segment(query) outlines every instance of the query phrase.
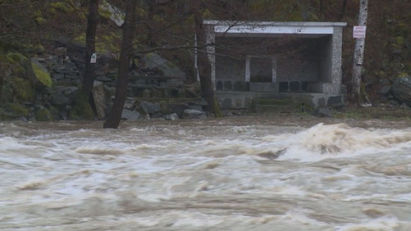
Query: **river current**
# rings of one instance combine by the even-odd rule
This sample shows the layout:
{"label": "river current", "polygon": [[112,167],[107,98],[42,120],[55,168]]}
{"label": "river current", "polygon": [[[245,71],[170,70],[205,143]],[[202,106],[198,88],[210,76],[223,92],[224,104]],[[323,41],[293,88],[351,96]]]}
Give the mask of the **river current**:
{"label": "river current", "polygon": [[360,128],[342,124],[319,124],[310,127],[282,126],[260,123],[253,123],[237,125],[216,120],[212,122],[197,121],[188,123],[128,124],[117,130],[104,130],[93,124],[77,123],[0,123],[0,230],[232,230],[276,230],[281,231],[310,230],[367,231],[394,230],[411,231],[411,128]]}

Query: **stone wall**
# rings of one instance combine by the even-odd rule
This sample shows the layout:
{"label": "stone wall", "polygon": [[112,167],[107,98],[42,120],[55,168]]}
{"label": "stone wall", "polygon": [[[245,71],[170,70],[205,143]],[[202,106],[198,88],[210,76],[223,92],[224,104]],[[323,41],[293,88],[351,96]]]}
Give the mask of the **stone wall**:
{"label": "stone wall", "polygon": [[[0,108],[0,119],[48,120],[83,119],[105,119],[112,106],[114,98],[118,64],[115,56],[108,54],[98,54],[95,69],[96,78],[92,92],[93,100],[91,108],[86,98],[79,94],[85,65],[84,56],[85,48],[78,44],[58,41],[53,49],[39,57],[32,58],[31,62],[39,74],[38,78],[41,83],[35,85],[28,71],[26,77],[21,79],[22,84],[28,88],[17,87],[11,93],[9,101],[16,101],[16,103],[10,102],[11,107]],[[205,114],[202,103],[198,103],[199,87],[184,84],[187,75],[174,64],[155,53],[152,53],[140,56],[134,56],[132,70],[129,74],[129,83],[127,91],[127,100],[123,113],[124,119],[133,120],[137,119],[165,117],[172,119],[183,117],[196,117],[189,112],[184,115],[184,110],[193,110],[198,109],[197,113],[200,117]],[[161,110],[153,110],[153,105],[161,105]],[[22,91],[27,97],[15,96]],[[30,63],[24,56],[24,63]],[[47,78],[41,79],[44,74]]]}

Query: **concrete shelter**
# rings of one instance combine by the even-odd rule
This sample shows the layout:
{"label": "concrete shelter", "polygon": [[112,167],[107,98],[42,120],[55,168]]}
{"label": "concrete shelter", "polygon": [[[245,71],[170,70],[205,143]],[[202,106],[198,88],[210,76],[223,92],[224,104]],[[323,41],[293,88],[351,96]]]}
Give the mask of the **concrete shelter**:
{"label": "concrete shelter", "polygon": [[223,108],[247,108],[254,98],[301,97],[308,100],[316,107],[334,103],[341,103],[343,100],[341,96],[342,62],[342,30],[347,24],[343,22],[250,22],[205,20],[207,43],[212,45],[207,47],[208,56],[212,66],[211,75],[218,98]]}

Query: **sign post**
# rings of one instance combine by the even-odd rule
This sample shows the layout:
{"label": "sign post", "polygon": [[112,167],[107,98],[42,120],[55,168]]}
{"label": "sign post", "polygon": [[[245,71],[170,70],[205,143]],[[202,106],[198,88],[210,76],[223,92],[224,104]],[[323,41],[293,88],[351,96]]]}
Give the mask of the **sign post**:
{"label": "sign post", "polygon": [[97,57],[96,53],[93,53],[91,56],[90,62],[91,64],[95,64],[97,61]]}
{"label": "sign post", "polygon": [[360,39],[365,39],[366,35],[366,26],[354,26],[353,29],[353,38]]}

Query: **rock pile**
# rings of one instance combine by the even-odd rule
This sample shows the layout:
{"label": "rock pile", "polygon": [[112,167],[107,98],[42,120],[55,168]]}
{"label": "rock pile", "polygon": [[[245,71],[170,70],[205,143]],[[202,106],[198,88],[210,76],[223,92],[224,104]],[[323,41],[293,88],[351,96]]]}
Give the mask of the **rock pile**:
{"label": "rock pile", "polygon": [[172,121],[180,119],[203,119],[207,118],[207,114],[203,109],[201,102],[190,101],[192,102],[166,102],[168,101],[152,102],[146,101],[139,98],[132,97],[128,97],[122,115],[122,119],[132,121],[147,119],[157,119],[172,120]]}
{"label": "rock pile", "polygon": [[407,76],[409,77],[398,78],[394,83],[392,87],[392,92],[394,97],[400,102],[406,104],[411,107],[411,77]]}
{"label": "rock pile", "polygon": [[411,107],[411,77],[409,76],[404,76],[406,77],[401,77],[397,78],[391,85],[389,82],[385,82],[379,91],[379,94],[385,96],[392,104],[396,105],[400,105],[403,107]]}
{"label": "rock pile", "polygon": [[[141,67],[130,72],[127,93],[128,97],[122,115],[122,119],[132,121],[144,119],[156,118],[168,120],[206,118],[207,114],[203,111],[206,105],[203,101],[198,100],[198,91],[191,87],[184,87],[185,74],[173,64],[159,55],[154,53],[140,57],[136,57]],[[43,87],[41,91],[37,91],[36,100],[23,110],[19,110],[23,119],[34,120],[90,119],[82,116],[80,111],[84,108],[74,108],[74,103],[80,89],[84,64],[82,54],[85,50],[74,44],[56,48],[54,53],[47,56],[34,58],[30,60],[51,79],[47,87]],[[92,91],[94,111],[97,119],[104,120],[112,107],[115,93],[117,62],[115,58],[108,55],[98,55],[98,61],[95,67],[96,77]],[[9,118],[21,118],[16,116]]]}

